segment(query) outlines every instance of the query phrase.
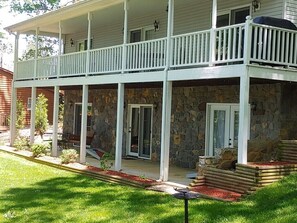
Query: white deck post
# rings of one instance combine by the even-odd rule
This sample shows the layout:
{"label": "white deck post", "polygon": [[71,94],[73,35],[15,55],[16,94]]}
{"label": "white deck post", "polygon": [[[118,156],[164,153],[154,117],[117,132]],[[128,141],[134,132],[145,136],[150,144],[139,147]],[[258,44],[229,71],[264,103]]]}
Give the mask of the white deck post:
{"label": "white deck post", "polygon": [[57,73],[57,77],[59,78],[61,74],[61,62],[62,46],[62,25],[60,20],[59,23],[59,45],[58,58]]}
{"label": "white deck post", "polygon": [[32,87],[31,92],[31,110],[30,127],[30,144],[33,144],[34,143],[35,135],[35,115],[36,99],[36,87]]}
{"label": "white deck post", "polygon": [[251,35],[252,33],[252,28],[251,24],[252,22],[252,18],[249,16],[247,16],[245,24],[244,42],[244,64],[248,64],[250,63],[251,51],[252,43],[251,45],[252,39]]}
{"label": "white deck post", "polygon": [[52,144],[52,156],[57,157],[58,153],[58,125],[59,107],[59,86],[55,86],[54,89],[54,100],[53,117],[53,127]]}
{"label": "white deck post", "polygon": [[16,129],[17,111],[17,90],[18,89],[14,88],[14,81],[12,84],[11,100],[10,123],[10,146],[13,146],[16,138]]}
{"label": "white deck post", "polygon": [[36,28],[36,32],[35,36],[36,34],[35,47],[35,56],[34,71],[34,79],[36,79],[37,75],[38,61],[37,62],[38,56],[38,44],[39,32],[39,28],[40,27]]}
{"label": "white deck post", "polygon": [[168,181],[169,169],[169,162],[170,142],[170,133],[171,115],[171,111],[172,91],[172,82],[168,82],[167,80],[163,82],[163,91],[162,116],[162,120],[161,141],[161,149],[160,170],[160,180],[163,181]]}
{"label": "white deck post", "polygon": [[19,36],[18,32],[15,36],[15,44],[14,63],[14,72],[12,84],[11,97],[11,102],[10,121],[10,146],[13,146],[14,142],[16,138],[16,129],[17,111],[17,90],[14,86],[15,75],[17,75],[18,74],[17,69],[18,54],[19,48]]}
{"label": "white deck post", "polygon": [[209,63],[212,67],[215,60],[215,56],[216,48],[215,50],[216,42],[215,31],[217,24],[217,0],[213,0],[212,3],[212,25],[210,35],[210,56]]}
{"label": "white deck post", "polygon": [[87,50],[86,65],[86,76],[89,75],[90,69],[90,57],[91,41],[91,27],[92,15],[89,11],[88,16],[88,30],[87,45]]}
{"label": "white deck post", "polygon": [[117,108],[117,121],[116,138],[116,142],[115,161],[115,170],[118,171],[121,169],[122,157],[122,152],[123,134],[123,130],[124,110],[124,94],[125,86],[123,83],[119,83],[118,85],[118,89]]}
{"label": "white deck post", "polygon": [[86,144],[87,130],[87,126],[88,100],[88,85],[83,85],[82,104],[82,110],[81,123],[81,127],[80,146],[80,163],[85,163],[86,161]]}
{"label": "white deck post", "polygon": [[240,80],[240,100],[239,121],[239,126],[238,147],[238,163],[241,164],[246,164],[247,162],[248,137],[249,125],[249,105],[248,107],[249,99],[250,79],[247,71],[241,75]]}
{"label": "white deck post", "polygon": [[161,141],[161,146],[160,169],[160,181],[168,181],[169,169],[169,163],[170,141],[170,134],[171,112],[172,88],[172,82],[168,82],[168,70],[171,64],[172,47],[171,40],[173,34],[174,12],[174,0],[168,0],[168,13],[167,36],[167,53],[166,51],[167,56],[166,67],[164,76],[163,87],[162,110],[162,118]]}
{"label": "white deck post", "polygon": [[128,0],[125,0],[124,3],[124,22],[123,39],[122,56],[122,69],[121,73],[124,73],[126,68],[127,58],[127,46],[128,29],[128,8],[129,10]]}

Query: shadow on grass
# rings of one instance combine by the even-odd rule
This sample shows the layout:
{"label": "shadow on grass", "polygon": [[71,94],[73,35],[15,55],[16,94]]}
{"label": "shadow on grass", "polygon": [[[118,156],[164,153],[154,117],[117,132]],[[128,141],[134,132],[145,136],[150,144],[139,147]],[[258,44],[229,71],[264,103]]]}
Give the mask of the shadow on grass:
{"label": "shadow on grass", "polygon": [[[28,187],[17,187],[9,189],[0,196],[0,213],[6,213],[12,210],[17,213],[12,220],[15,222],[53,222],[59,219],[64,223],[66,218],[68,222],[78,222],[77,215],[87,215],[96,212],[100,215],[100,212],[105,213],[104,222],[113,221],[120,222],[128,219],[134,216],[152,213],[152,215],[158,215],[168,211],[167,202],[170,202],[171,197],[167,195],[158,194],[138,189],[103,182],[79,175],[72,175],[69,177],[59,177],[46,180],[33,184]],[[178,213],[170,216],[169,220],[164,222],[175,222],[170,220],[172,217],[182,219],[182,209],[177,207]]]}

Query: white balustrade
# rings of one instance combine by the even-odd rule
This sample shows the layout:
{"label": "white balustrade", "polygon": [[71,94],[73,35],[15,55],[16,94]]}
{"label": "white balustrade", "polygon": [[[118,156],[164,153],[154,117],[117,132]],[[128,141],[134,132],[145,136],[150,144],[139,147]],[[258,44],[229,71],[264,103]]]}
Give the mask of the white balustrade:
{"label": "white balustrade", "polygon": [[239,24],[230,26],[226,27],[218,28],[215,31],[216,42],[215,47],[216,50],[215,55],[215,59],[214,63],[225,63],[232,62],[243,61],[244,39],[244,24]]}
{"label": "white balustrade", "polygon": [[[274,27],[251,23],[250,41],[244,40],[245,24],[240,24],[218,28],[214,30],[215,41],[213,54],[210,53],[211,47],[211,30],[178,35],[172,37],[172,51],[170,68],[178,68],[200,66],[208,66],[212,64],[224,65],[228,64],[244,62],[244,56],[252,63],[287,66],[286,67],[292,66],[296,67],[297,61],[297,31],[288,30]],[[126,44],[126,55],[123,55],[123,45],[109,47],[61,55],[60,77],[64,77],[116,73],[120,73],[122,69],[122,61],[124,56],[126,57],[125,72],[133,71],[160,70],[166,68],[166,56],[167,38],[160,39]],[[15,80],[23,80],[37,78],[46,78],[57,77],[58,73],[58,56],[43,58],[37,60],[37,74],[34,78],[34,68],[35,60],[31,60],[18,62]],[[250,43],[249,55],[244,55],[244,44]],[[214,61],[210,61],[210,55],[214,55]],[[89,52],[89,64],[87,64],[87,55]],[[87,66],[88,66],[89,73],[87,74]]]}
{"label": "white balustrade", "polygon": [[173,41],[172,46],[173,44],[173,54],[171,67],[177,67],[197,65],[206,65],[209,63],[210,45],[210,30],[206,31],[192,33],[174,36],[172,39]]}
{"label": "white balustrade", "polygon": [[85,75],[86,73],[86,67],[87,51],[82,51],[84,52],[79,52],[62,55],[61,56],[61,76],[78,76]]}
{"label": "white balustrade", "polygon": [[292,66],[297,67],[297,31],[274,27],[261,25],[257,24],[252,24],[251,57],[251,62],[257,62],[271,65]]}
{"label": "white balustrade", "polygon": [[36,78],[48,78],[55,77],[57,76],[58,66],[58,56],[54,56],[54,57],[41,58],[37,60],[37,73]]}
{"label": "white balustrade", "polygon": [[155,69],[160,69],[165,68],[166,58],[166,38],[165,38],[160,39],[147,41],[128,44],[127,45],[127,65],[126,70],[129,71],[150,70]]}
{"label": "white balustrade", "polygon": [[116,46],[98,49],[92,50],[90,52],[90,73],[93,74],[107,73],[118,72],[122,69],[122,45],[118,45],[120,46]]}
{"label": "white balustrade", "polygon": [[30,60],[17,62],[17,72],[15,72],[14,77],[15,80],[20,80],[33,79],[34,77],[34,68],[35,60],[33,59]]}

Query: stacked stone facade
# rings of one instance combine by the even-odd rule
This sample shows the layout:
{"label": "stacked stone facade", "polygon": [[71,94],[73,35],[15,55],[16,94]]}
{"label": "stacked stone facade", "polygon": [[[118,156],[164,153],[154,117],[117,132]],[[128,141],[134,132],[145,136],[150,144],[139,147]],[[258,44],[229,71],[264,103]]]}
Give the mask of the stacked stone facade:
{"label": "stacked stone facade", "polygon": [[[239,103],[239,85],[219,85],[216,86],[173,87],[172,98],[171,132],[170,151],[170,163],[182,167],[191,168],[195,168],[199,158],[205,154],[206,109],[206,103]],[[250,136],[250,142],[256,147],[257,141],[262,142],[258,145],[264,146],[263,142],[277,141],[279,139],[281,130],[281,109],[280,111],[282,86],[281,84],[257,84],[251,85],[250,92],[250,102],[255,105],[251,111]],[[92,145],[93,147],[97,147],[112,152],[115,150],[117,101],[117,89],[93,89],[89,91],[89,103],[92,103],[92,131],[96,132]],[[128,104],[148,104],[153,105],[152,151],[152,160],[156,161],[160,161],[161,121],[162,123],[162,88],[125,88],[124,128],[123,155],[126,155],[126,139],[128,132],[127,128]],[[74,110],[74,103],[81,102],[82,90],[65,90],[65,97],[64,133],[70,133],[73,131]]]}

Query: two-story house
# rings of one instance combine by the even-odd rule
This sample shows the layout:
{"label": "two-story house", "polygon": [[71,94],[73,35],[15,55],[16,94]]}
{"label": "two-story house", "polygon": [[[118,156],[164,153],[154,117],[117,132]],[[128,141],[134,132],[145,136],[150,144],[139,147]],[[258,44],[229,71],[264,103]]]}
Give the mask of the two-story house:
{"label": "two-story house", "polygon": [[[184,167],[195,167],[200,155],[213,156],[219,148],[238,148],[237,162],[244,164],[248,162],[249,141],[262,146],[280,139],[291,139],[297,136],[294,127],[297,123],[295,98],[296,94],[297,32],[291,28],[275,27],[279,21],[266,25],[252,19],[261,16],[267,16],[297,22],[297,17],[294,10],[297,6],[297,0],[209,0],[205,1],[189,0],[86,0],[5,28],[16,36],[14,90],[27,87],[32,87],[32,104],[35,104],[36,88],[54,88],[54,106],[53,119],[54,133],[57,133],[59,90],[65,90],[64,132],[80,135],[80,162],[85,162],[86,150],[86,137],[90,131],[97,132],[91,146],[115,153],[115,169],[120,171],[122,156],[133,156],[137,158],[150,159],[160,162],[160,180],[168,180],[169,163]],[[53,36],[59,38],[59,55],[25,61],[18,61],[18,40],[20,34],[32,34],[38,36]],[[57,156],[57,136],[54,134],[52,152],[53,156]],[[12,117],[12,143],[14,138],[15,111]],[[30,117],[34,119],[34,111]]]}

